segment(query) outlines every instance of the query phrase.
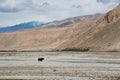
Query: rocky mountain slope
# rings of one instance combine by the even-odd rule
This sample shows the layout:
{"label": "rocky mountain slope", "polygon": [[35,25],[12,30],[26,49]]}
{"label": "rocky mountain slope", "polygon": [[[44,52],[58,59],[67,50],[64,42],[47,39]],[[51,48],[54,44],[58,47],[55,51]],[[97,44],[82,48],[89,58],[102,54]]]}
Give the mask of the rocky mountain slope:
{"label": "rocky mountain slope", "polygon": [[[15,32],[7,33],[1,33],[0,36],[0,50],[19,50],[17,51],[29,50],[33,51],[33,50],[37,51],[42,50],[63,50],[67,48],[89,49],[91,51],[120,51],[120,36],[119,38],[120,30],[120,6],[119,4],[116,8],[110,11],[105,15],[98,16],[94,16],[94,18],[89,18],[89,19],[85,17],[82,19],[84,20],[78,23],[75,23],[71,25],[69,25],[70,27],[66,26],[68,25],[61,26],[58,28],[52,28],[50,27],[54,27],[52,23],[48,24],[50,25],[45,27],[47,28],[40,28],[32,30],[19,31]],[[74,21],[74,19],[70,19],[73,21]],[[59,25],[59,22],[58,24],[55,25]],[[64,19],[63,22],[65,22]],[[56,21],[55,23],[57,23]],[[62,21],[61,22],[62,24]]]}
{"label": "rocky mountain slope", "polygon": [[110,11],[105,15],[98,20],[96,21],[94,26],[87,30],[83,33],[81,35],[81,33],[78,35],[79,36],[75,35],[67,41],[62,44],[58,47],[58,49],[63,48],[61,49],[66,48],[88,48],[92,51],[120,51],[120,36],[119,38],[120,32],[120,6],[119,4],[116,8]]}

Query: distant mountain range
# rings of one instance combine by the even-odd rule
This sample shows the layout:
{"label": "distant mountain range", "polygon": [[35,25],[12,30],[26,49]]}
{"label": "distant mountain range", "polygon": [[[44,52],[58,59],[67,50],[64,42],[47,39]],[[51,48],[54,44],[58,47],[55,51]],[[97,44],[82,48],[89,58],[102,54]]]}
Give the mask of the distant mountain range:
{"label": "distant mountain range", "polygon": [[39,27],[44,28],[57,28],[66,27],[70,27],[75,24],[80,23],[87,22],[85,21],[93,20],[97,18],[102,15],[104,14],[100,14],[98,13],[93,15],[80,16],[66,19],[59,21],[58,20],[50,22],[45,23],[36,21],[26,22],[28,23],[23,23],[11,26],[7,26],[7,27],[0,28],[0,33],[8,32],[12,32],[22,30],[34,28],[39,28],[37,27],[41,28]]}
{"label": "distant mountain range", "polygon": [[11,26],[0,28],[0,33],[7,32],[12,32],[20,30],[28,29],[35,28],[39,27],[45,24],[46,23],[35,21],[30,21],[32,22],[23,23]]}

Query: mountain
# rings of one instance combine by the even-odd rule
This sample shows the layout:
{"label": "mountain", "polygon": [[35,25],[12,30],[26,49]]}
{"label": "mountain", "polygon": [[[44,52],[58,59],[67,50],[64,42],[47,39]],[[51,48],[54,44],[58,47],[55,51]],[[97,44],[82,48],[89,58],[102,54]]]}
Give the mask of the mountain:
{"label": "mountain", "polygon": [[[120,51],[120,36],[119,38],[120,30],[120,16],[119,9],[120,11],[120,6],[119,4],[116,8],[110,11],[104,15],[96,16],[96,13],[95,15],[91,15],[95,18],[93,19],[90,17],[87,18],[87,15],[85,18],[84,16],[79,19],[82,19],[84,21],[78,21],[78,23],[74,23],[68,26],[69,25],[59,26],[55,26],[58,25],[59,25],[60,22],[65,22],[65,20],[49,23],[43,28],[29,29],[30,30],[19,31],[7,33],[1,33],[0,36],[0,50],[8,50],[27,51],[38,51],[43,50],[41,51],[52,50],[74,50],[78,49],[94,51]],[[56,25],[54,26],[46,26],[51,24],[55,23],[56,23]],[[74,20],[73,18],[72,21]],[[88,16],[90,16],[89,14]],[[77,17],[76,18],[77,20]],[[70,22],[70,19],[69,20]]]}
{"label": "mountain", "polygon": [[66,27],[70,27],[75,24],[80,23],[86,22],[87,21],[94,20],[98,18],[102,15],[104,14],[100,14],[96,13],[98,14],[90,15],[82,16],[70,18],[59,21],[55,21],[46,23],[42,23],[42,22],[35,21],[24,23],[19,24],[12,26],[11,26],[0,28],[0,33],[7,32],[12,32],[22,30],[29,29],[34,28],[32,29],[37,28],[57,28]]}
{"label": "mountain", "polygon": [[[76,35],[72,36],[66,41],[56,48],[58,49],[73,48],[82,48],[84,49],[89,48],[89,50],[94,51],[120,51],[120,35],[119,37],[120,33],[120,5],[119,5],[114,9],[112,10],[107,13],[105,14],[107,15],[102,16],[99,20],[95,21],[95,22],[94,26],[90,27],[91,28],[84,30],[86,31],[81,31],[83,32]],[[78,32],[80,32],[79,29]]]}
{"label": "mountain", "polygon": [[65,19],[64,20],[51,22],[45,25],[43,25],[43,27],[48,28],[57,28],[66,27],[70,27],[75,24],[79,23],[83,23],[91,20],[95,20],[99,18],[99,17],[103,15],[104,14],[97,13],[96,14],[83,16],[79,16]]}
{"label": "mountain", "polygon": [[[0,36],[0,50],[53,50],[58,46],[64,42],[71,36],[72,36],[74,32],[74,34],[78,34],[76,30],[84,31],[87,27],[88,29],[90,25],[91,26],[90,22],[93,22],[95,19],[95,21],[99,19],[102,15],[103,14],[95,14],[95,16],[93,15],[89,15],[81,17],[76,18],[78,17],[71,18],[64,20],[51,23],[49,23],[45,26],[40,26],[43,28],[30,29],[22,31],[23,30],[19,31],[6,33],[1,33]],[[63,23],[69,22],[70,21],[74,21],[75,23],[70,24],[68,28],[68,25],[64,25],[64,27],[63,27]],[[49,26],[52,24],[59,25],[59,26]],[[81,29],[78,28],[82,27],[81,28]],[[60,26],[61,24],[62,26]],[[78,20],[79,19],[81,20]],[[76,26],[73,26],[74,25]]]}
{"label": "mountain", "polygon": [[23,23],[12,26],[11,26],[0,28],[0,33],[7,32],[12,32],[20,30],[28,29],[32,28],[36,28],[40,26],[44,25],[44,23],[36,21],[32,21],[32,22]]}

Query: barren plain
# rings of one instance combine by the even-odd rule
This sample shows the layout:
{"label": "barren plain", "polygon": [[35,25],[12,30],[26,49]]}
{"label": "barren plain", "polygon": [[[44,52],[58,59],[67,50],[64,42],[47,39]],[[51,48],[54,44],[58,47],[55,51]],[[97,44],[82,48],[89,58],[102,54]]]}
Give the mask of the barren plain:
{"label": "barren plain", "polygon": [[[120,80],[120,53],[118,52],[0,52],[0,80]],[[45,60],[41,62],[38,62],[38,58],[45,58]]]}

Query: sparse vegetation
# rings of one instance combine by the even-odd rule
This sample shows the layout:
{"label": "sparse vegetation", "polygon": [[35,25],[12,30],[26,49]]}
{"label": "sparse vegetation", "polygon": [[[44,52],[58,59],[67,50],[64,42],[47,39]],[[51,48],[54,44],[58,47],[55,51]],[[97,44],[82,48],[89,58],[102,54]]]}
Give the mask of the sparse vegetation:
{"label": "sparse vegetation", "polygon": [[85,52],[89,51],[89,48],[67,48],[62,50],[63,51],[78,51]]}
{"label": "sparse vegetation", "polygon": [[0,52],[17,52],[17,50],[0,50]]}
{"label": "sparse vegetation", "polygon": [[108,50],[110,51],[106,51],[109,52],[119,52],[116,50]]}

